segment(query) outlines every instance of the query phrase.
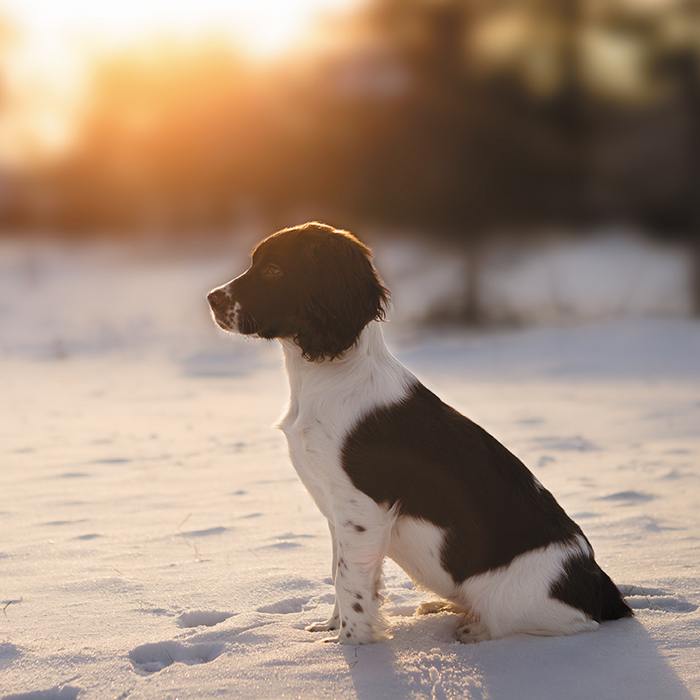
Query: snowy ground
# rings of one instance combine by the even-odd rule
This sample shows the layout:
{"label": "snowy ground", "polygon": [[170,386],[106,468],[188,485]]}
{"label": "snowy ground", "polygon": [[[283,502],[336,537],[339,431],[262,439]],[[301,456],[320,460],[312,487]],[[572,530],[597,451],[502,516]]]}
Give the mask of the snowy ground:
{"label": "snowy ground", "polygon": [[246,261],[234,251],[166,257],[156,249],[134,258],[117,246],[78,248],[0,241],[0,666],[0,698],[34,700],[129,698],[303,698],[527,700],[686,700],[700,697],[700,323],[679,318],[627,318],[575,327],[534,327],[517,331],[432,333],[387,323],[386,332],[395,353],[431,388],[498,437],[526,462],[588,534],[603,567],[628,591],[637,618],[606,624],[598,633],[554,639],[521,636],[469,646],[453,642],[454,614],[414,617],[413,608],[425,598],[393,563],[387,562],[385,582],[392,641],[360,648],[323,644],[303,627],[328,616],[332,603],[329,540],[325,525],[287,461],[282,436],[270,427],[283,408],[287,392],[275,344],[244,343],[216,332],[208,316],[203,294],[242,270]]}

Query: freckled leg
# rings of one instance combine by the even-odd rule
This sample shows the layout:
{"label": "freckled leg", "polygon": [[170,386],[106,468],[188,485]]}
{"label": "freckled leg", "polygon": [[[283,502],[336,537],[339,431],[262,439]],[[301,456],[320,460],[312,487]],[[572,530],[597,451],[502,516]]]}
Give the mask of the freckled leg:
{"label": "freckled leg", "polygon": [[365,517],[365,523],[359,529],[355,523],[347,521],[343,524],[336,524],[338,528],[338,554],[335,579],[336,601],[340,610],[341,627],[337,637],[325,641],[333,641],[353,645],[370,643],[382,637],[383,627],[379,610],[381,601],[380,591],[383,562],[387,551],[391,527],[385,522],[370,524]]}
{"label": "freckled leg", "polygon": [[[329,631],[338,629],[340,625],[340,614],[337,594],[336,596],[333,611],[329,619],[324,622],[320,622],[312,624],[305,629],[312,632],[321,631]],[[333,583],[335,584],[337,574],[338,550],[338,544],[334,525],[330,521],[328,522],[332,543],[332,575]]]}

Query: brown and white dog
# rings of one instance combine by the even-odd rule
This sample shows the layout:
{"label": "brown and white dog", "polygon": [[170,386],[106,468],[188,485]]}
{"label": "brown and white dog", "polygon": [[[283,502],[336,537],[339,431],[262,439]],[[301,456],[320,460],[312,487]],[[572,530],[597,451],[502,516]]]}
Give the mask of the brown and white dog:
{"label": "brown and white dog", "polygon": [[382,636],[379,588],[384,557],[393,558],[419,586],[433,591],[469,616],[457,632],[461,641],[481,641],[513,634],[566,635],[598,629],[600,622],[633,615],[617,588],[595,561],[592,548],[582,532],[522,462],[484,430],[442,402],[416,379],[385,347],[380,321],[384,318],[388,295],[371,262],[369,250],[352,235],[317,222],[279,231],[256,246],[248,271],[207,296],[218,326],[233,333],[281,341],[291,392],[289,407],[279,426],[286,435],[294,468],[328,522],[332,538],[335,608],[328,621],[310,626],[311,631],[339,630],[333,641],[351,644],[371,643]]}

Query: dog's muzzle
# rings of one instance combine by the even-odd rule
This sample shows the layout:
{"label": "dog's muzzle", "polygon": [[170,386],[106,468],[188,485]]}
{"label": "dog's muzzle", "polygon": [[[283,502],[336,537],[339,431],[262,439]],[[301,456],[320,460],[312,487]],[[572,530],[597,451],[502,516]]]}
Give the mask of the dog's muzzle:
{"label": "dog's muzzle", "polygon": [[215,313],[228,299],[227,293],[221,288],[218,288],[211,291],[207,296],[207,298],[212,309]]}
{"label": "dog's muzzle", "polygon": [[230,296],[224,288],[220,287],[213,290],[206,296],[209,303],[215,322],[224,330],[231,332],[236,332],[236,314],[235,307]]}
{"label": "dog's muzzle", "polygon": [[219,327],[226,331],[246,335],[254,335],[258,333],[259,327],[256,321],[250,313],[242,307],[231,292],[230,285],[225,285],[211,291],[207,296],[208,301],[215,321]]}

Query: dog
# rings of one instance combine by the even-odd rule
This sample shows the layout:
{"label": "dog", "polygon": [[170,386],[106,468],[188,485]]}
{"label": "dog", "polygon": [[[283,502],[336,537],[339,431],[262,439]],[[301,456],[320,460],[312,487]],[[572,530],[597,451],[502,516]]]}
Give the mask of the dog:
{"label": "dog", "polygon": [[390,295],[372,265],[370,249],[349,233],[315,221],[276,232],[253,249],[251,267],[242,275],[209,293],[208,300],[216,323],[226,331],[264,339],[277,339],[281,344],[290,386],[290,405],[278,426],[286,436],[290,457],[298,475],[328,523],[332,539],[335,606],[329,619],[306,628],[312,631],[338,631],[329,641],[355,645],[370,643],[386,637],[380,610],[383,559],[390,556],[420,588],[431,590],[464,615],[456,633],[460,642],[478,642],[515,634],[566,635],[596,630],[601,622],[633,615],[616,586],[598,565],[588,539],[525,465],[487,432],[449,406],[426,388],[389,351],[381,334]]}

